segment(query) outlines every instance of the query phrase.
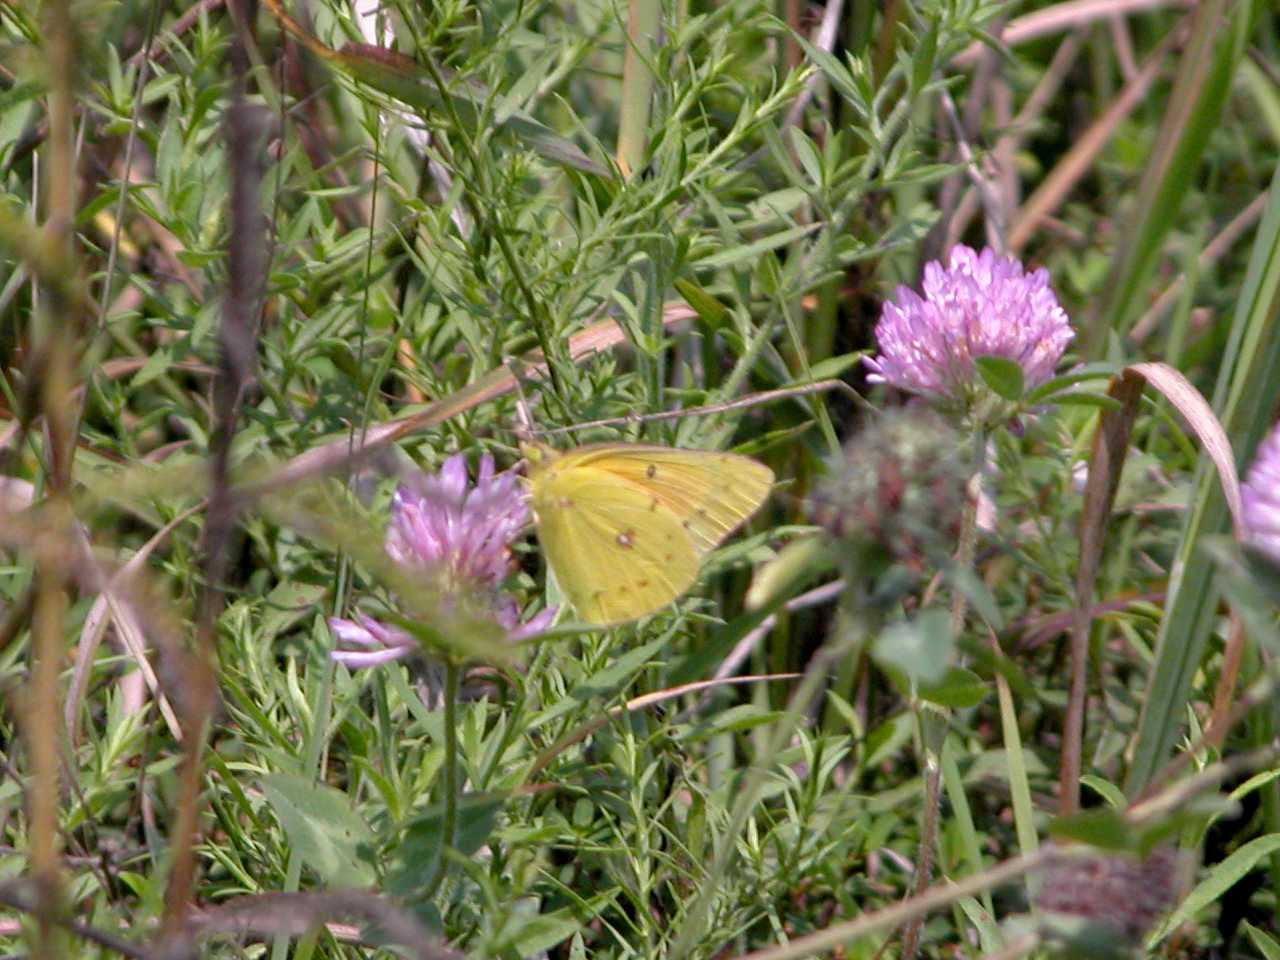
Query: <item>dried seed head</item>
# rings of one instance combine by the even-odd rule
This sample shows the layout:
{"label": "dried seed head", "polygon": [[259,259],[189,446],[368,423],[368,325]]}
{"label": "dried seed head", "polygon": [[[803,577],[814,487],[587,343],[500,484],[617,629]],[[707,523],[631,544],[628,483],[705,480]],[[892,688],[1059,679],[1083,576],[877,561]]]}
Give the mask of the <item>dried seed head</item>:
{"label": "dried seed head", "polygon": [[1051,852],[1043,872],[1036,905],[1055,932],[1061,933],[1061,925],[1053,925],[1054,920],[1075,920],[1078,934],[1087,936],[1092,956],[1123,953],[1138,945],[1175,903],[1181,891],[1183,880],[1182,859],[1177,848],[1167,846],[1156,849],[1143,858],[1120,854],[1086,853],[1064,850]]}
{"label": "dried seed head", "polygon": [[914,569],[924,568],[929,557],[952,550],[960,529],[971,466],[966,444],[957,431],[935,414],[920,406],[887,411],[849,440],[815,493],[813,514],[816,521],[841,540],[877,544],[895,560]]}

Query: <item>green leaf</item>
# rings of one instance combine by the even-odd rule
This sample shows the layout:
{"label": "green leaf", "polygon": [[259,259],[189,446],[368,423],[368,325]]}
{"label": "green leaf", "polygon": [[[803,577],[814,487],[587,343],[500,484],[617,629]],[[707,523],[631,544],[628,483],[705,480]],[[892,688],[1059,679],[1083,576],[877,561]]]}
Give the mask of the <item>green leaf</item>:
{"label": "green leaf", "polygon": [[1100,796],[1104,798],[1113,809],[1123,809],[1127,804],[1123,793],[1119,787],[1100,777],[1090,774],[1085,774],[1080,777],[1081,784],[1088,787]]}
{"label": "green leaf", "polygon": [[615,899],[615,893],[611,891],[593,898],[585,904],[567,906],[549,913],[524,915],[517,913],[507,917],[502,928],[502,940],[491,948],[488,955],[523,958],[545,953],[573,935],[598,914]]}
{"label": "green leaf", "polygon": [[636,673],[652,662],[669,641],[665,636],[628,652],[602,670],[585,678],[551,706],[531,719],[527,727],[527,732],[531,732],[596,698],[609,699],[617,695]]}
{"label": "green leaf", "polygon": [[914,724],[911,713],[904,710],[869,732],[865,740],[862,764],[863,769],[873,769],[890,756],[897,753],[911,738]]}
{"label": "green leaf", "polygon": [[912,58],[912,91],[918,95],[926,87],[932,74],[937,53],[939,26],[939,16],[931,16],[928,28],[914,51]]}
{"label": "green leaf", "polygon": [[1168,236],[1181,225],[1180,211],[1201,171],[1202,157],[1218,126],[1227,97],[1234,86],[1237,66],[1247,47],[1252,4],[1229,4],[1227,0],[1208,0],[1198,5],[1175,75],[1174,87],[1161,111],[1161,126],[1138,187],[1131,218],[1116,247],[1119,253],[1108,281],[1106,302],[1086,335],[1086,352],[1096,356],[1101,352],[1110,330],[1121,336],[1128,332],[1135,314],[1146,301],[1147,286],[1168,245]]}
{"label": "green leaf", "polygon": [[930,702],[955,709],[963,709],[973,707],[980,703],[988,696],[990,689],[986,681],[970,670],[959,667],[950,667],[942,679],[935,683],[921,683],[918,692],[921,697]]}
{"label": "green leaf", "polygon": [[[443,68],[435,68],[444,85],[438,84],[431,72],[413,59],[394,50],[363,43],[347,43],[339,51],[329,48],[308,34],[295,23],[291,25],[281,19],[316,55],[350,77],[405,103],[424,115],[440,116],[451,113],[462,123],[473,127],[479,124],[485,104],[491,100],[491,93],[473,81],[457,82]],[[489,118],[549,161],[602,178],[611,177],[610,171],[586,155],[578,146],[527,115],[514,112],[509,115]]]}
{"label": "green leaf", "polygon": [[731,316],[728,310],[722,303],[694,281],[684,278],[678,278],[673,281],[673,285],[690,306],[696,311],[700,319],[713,331],[730,323]]}
{"label": "green leaf", "polygon": [[1135,832],[1133,826],[1120,810],[1108,808],[1086,810],[1052,820],[1049,826],[1049,834],[1054,838],[1079,842],[1105,850],[1131,851],[1135,849]]}
{"label": "green leaf", "polygon": [[1158,937],[1152,940],[1156,942],[1186,921],[1195,917],[1199,912],[1217,901],[1232,887],[1255,868],[1262,859],[1280,850],[1280,834],[1270,834],[1251,841],[1211,868],[1205,878],[1192,891],[1165,922]]}
{"label": "green leaf", "polygon": [[1066,390],[1079,383],[1097,380],[1108,380],[1122,372],[1123,365],[1113,362],[1097,362],[1080,367],[1045,382],[1028,393],[1025,399],[1028,404],[1038,404],[1053,398],[1055,394]]}
{"label": "green leaf", "polygon": [[807,379],[813,381],[838,378],[848,370],[861,362],[869,351],[859,351],[833,356],[813,364],[808,371]]}
{"label": "green leaf", "polygon": [[1008,358],[993,356],[978,356],[974,361],[976,369],[988,387],[999,396],[1013,402],[1022,401],[1025,389],[1024,373],[1020,364]]}
{"label": "green leaf", "polygon": [[791,140],[794,151],[810,181],[816,187],[821,187],[825,180],[821,157],[817,148],[812,140],[796,125],[790,129]]}
{"label": "green leaf", "polygon": [[[396,866],[387,887],[396,895],[410,897],[421,892],[435,871],[436,862],[443,852],[441,843],[444,824],[444,804],[437,804],[410,822],[395,853]],[[470,794],[459,798],[453,850],[463,857],[471,857],[488,841],[497,822],[498,816],[508,798],[506,794]]]}
{"label": "green leaf", "polygon": [[327,785],[302,777],[283,774],[272,774],[260,778],[262,790],[293,849],[324,883],[344,887],[371,886],[377,878],[371,861],[374,845],[374,834],[354,809],[347,795]]}
{"label": "green leaf", "polygon": [[708,257],[698,262],[697,267],[708,269],[717,269],[733,265],[746,260],[755,261],[765,253],[791,244],[821,229],[824,225],[818,222],[794,227],[777,232],[748,244],[736,246]]}
{"label": "green leaf", "polygon": [[[1143,704],[1126,787],[1128,796],[1135,796],[1146,787],[1181,735],[1188,697],[1209,637],[1217,624],[1220,585],[1213,573],[1213,560],[1200,546],[1206,537],[1226,531],[1230,516],[1211,456],[1202,451],[1180,541],[1170,566],[1173,571],[1159,634],[1154,668],[1142,700]],[[1266,210],[1257,231],[1245,281],[1238,299],[1212,402],[1227,435],[1232,439],[1238,463],[1247,461],[1269,426],[1280,394],[1280,168],[1272,179]]]}
{"label": "green leaf", "polygon": [[329,588],[318,584],[310,584],[292,580],[284,580],[276,585],[265,599],[261,622],[261,642],[268,643],[286,629],[315,612],[320,602],[328,592]]}
{"label": "green leaf", "polygon": [[821,534],[795,539],[781,549],[775,557],[756,570],[745,601],[748,610],[760,610],[793,596],[801,585],[820,573],[832,569],[838,562],[838,548],[831,537]]}
{"label": "green leaf", "polygon": [[882,630],[872,647],[872,657],[882,666],[902,671],[912,683],[923,684],[939,683],[947,674],[955,643],[948,612],[928,609],[911,620],[892,624]]}
{"label": "green leaf", "polygon": [[1060,406],[1094,407],[1099,409],[1119,411],[1122,407],[1118,401],[1111,397],[1104,394],[1089,392],[1070,391],[1057,394],[1050,400],[1054,404]]}
{"label": "green leaf", "polygon": [[1254,945],[1262,955],[1265,960],[1280,960],[1280,944],[1269,934],[1251,924],[1247,921],[1243,921],[1241,927]]}

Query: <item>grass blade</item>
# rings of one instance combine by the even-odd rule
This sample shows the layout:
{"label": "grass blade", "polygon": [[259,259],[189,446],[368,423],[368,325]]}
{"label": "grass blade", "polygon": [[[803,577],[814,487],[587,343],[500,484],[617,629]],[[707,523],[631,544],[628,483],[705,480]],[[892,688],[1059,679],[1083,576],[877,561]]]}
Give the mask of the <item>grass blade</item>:
{"label": "grass blade", "polygon": [[[1132,797],[1142,792],[1166,757],[1181,729],[1181,717],[1190,694],[1192,677],[1197,670],[1214,623],[1219,590],[1215,582],[1212,561],[1197,548],[1203,537],[1225,531],[1229,516],[1228,504],[1216,479],[1209,454],[1201,454],[1192,501],[1177,552],[1158,641],[1155,667],[1149,680],[1125,790]],[[1269,423],[1280,392],[1280,170],[1272,182],[1267,209],[1258,232],[1215,393],[1215,408],[1236,452],[1237,464],[1247,462]]]}

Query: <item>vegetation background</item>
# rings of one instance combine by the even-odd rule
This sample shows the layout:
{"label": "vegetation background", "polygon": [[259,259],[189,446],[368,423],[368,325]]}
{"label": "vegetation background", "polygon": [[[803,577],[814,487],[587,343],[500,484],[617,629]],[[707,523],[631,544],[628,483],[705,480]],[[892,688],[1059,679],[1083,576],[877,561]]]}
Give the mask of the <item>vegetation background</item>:
{"label": "vegetation background", "polygon": [[[903,923],[924,917],[924,956],[1037,956],[1081,931],[1027,913],[1049,835],[1134,852],[1164,840],[1187,850],[1185,900],[1136,950],[1159,956],[1280,956],[1280,804],[1271,664],[1275,607],[1227,538],[1229,501],[1198,441],[1220,424],[1236,465],[1247,465],[1280,395],[1280,12],[1267,0],[803,3],[572,0],[358,4],[232,0],[12,0],[0,6],[0,508],[0,760],[0,948],[10,956],[296,956],[674,957],[899,956]],[[421,665],[335,666],[327,620],[375,597],[429,621],[437,611],[379,558],[394,479],[460,451],[517,463],[514,357],[540,427],[691,407],[838,377],[857,393],[788,396],[748,410],[579,431],[563,442],[626,439],[743,451],[770,463],[782,482],[765,510],[710,563],[693,597],[634,628],[554,632],[503,657],[466,633],[444,639],[472,667],[461,703],[444,706]],[[840,450],[898,398],[868,391],[862,365],[881,303],[957,242],[992,246],[1045,267],[1078,332],[1071,354],[1094,378],[992,443],[996,527],[979,539],[974,577],[945,580],[974,609],[959,635],[932,636],[914,619],[873,659],[865,642],[831,668],[819,654],[841,639],[839,569],[810,556],[758,611],[743,606],[752,569],[811,534],[811,497]],[[1085,509],[1079,467],[1107,416],[1130,463],[1114,505]],[[935,872],[953,882],[908,901],[933,757],[945,792]],[[1144,397],[1105,395],[1109,375],[1131,361],[1161,361],[1211,400],[1215,421],[1155,369]],[[532,611],[551,599],[535,540],[523,540],[513,587]],[[822,679],[820,691],[794,679],[676,690],[714,675],[737,649],[736,671]],[[1063,750],[1083,766],[1082,813],[1059,800]],[[1067,740],[1069,676],[1087,679],[1082,741]],[[918,568],[898,612],[934,596]],[[957,667],[928,690],[920,671],[950,655]],[[947,723],[940,753],[928,752],[929,713]],[[1090,919],[1087,891],[1057,912]]]}

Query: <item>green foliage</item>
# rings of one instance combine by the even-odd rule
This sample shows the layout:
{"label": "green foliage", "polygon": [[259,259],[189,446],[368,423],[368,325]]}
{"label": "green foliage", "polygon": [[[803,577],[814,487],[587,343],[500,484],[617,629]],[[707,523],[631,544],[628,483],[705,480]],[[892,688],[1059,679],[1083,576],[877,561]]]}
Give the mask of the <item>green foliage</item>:
{"label": "green foliage", "polygon": [[[1154,56],[1184,13],[1175,4],[1028,41],[1020,10],[980,0],[850,4],[827,26],[757,0],[712,4],[507,3],[265,6],[241,33],[227,7],[21,2],[0,6],[0,360],[0,901],[27,925],[0,928],[0,953],[117,956],[67,930],[45,937],[31,911],[41,896],[61,898],[49,915],[149,947],[164,930],[206,955],[336,958],[459,954],[504,958],[802,956],[840,947],[848,959],[896,955],[901,923],[924,916],[922,955],[1016,954],[1027,894],[992,883],[1024,880],[1015,858],[1055,839],[1132,852],[1175,841],[1204,851],[1196,882],[1150,945],[1155,956],[1177,925],[1189,949],[1277,956],[1280,869],[1280,779],[1271,702],[1277,646],[1275,575],[1225,533],[1229,512],[1193,433],[1157,400],[1141,401],[1092,597],[1078,597],[1082,475],[1121,355],[1167,362],[1208,393],[1241,468],[1276,415],[1280,306],[1279,15],[1260,3],[1200,4],[1203,27],[1115,126],[1027,246],[1027,261],[1045,265],[1078,332],[1079,365],[1029,392],[1017,361],[979,357],[977,377],[1020,418],[991,432],[973,563],[854,562],[851,547],[816,529],[810,496],[846,439],[897,399],[864,380],[877,306],[952,242],[998,237],[1130,80],[1130,56]],[[396,485],[460,452],[518,468],[522,399],[555,445],[626,440],[745,452],[769,463],[781,481],[766,509],[709,558],[692,593],[643,623],[587,632],[570,622],[515,645],[471,597],[388,558],[383,539]],[[1056,814],[1070,667],[1065,637],[1091,602],[1081,810]],[[414,656],[358,670],[335,662],[329,619],[359,610],[407,633]],[[504,584],[524,619],[561,600],[532,537],[518,537]],[[1227,703],[1257,702],[1220,741],[1202,738],[1227,662],[1227,613],[1241,616],[1248,638]],[[932,775],[943,791],[933,873],[961,883],[909,904]],[[852,389],[684,418],[641,418],[830,378]],[[234,329],[245,225],[264,236],[246,328]],[[193,817],[192,924],[170,900]],[[1222,248],[1206,242],[1268,189],[1256,226]],[[36,888],[45,843],[56,852],[58,885]],[[75,25],[71,72],[56,67],[64,21]],[[245,115],[255,147],[237,154],[227,133]],[[1178,305],[1137,320],[1180,277]],[[462,698],[448,698],[440,660],[460,671]],[[246,358],[245,380],[226,390],[228,358]]]}

